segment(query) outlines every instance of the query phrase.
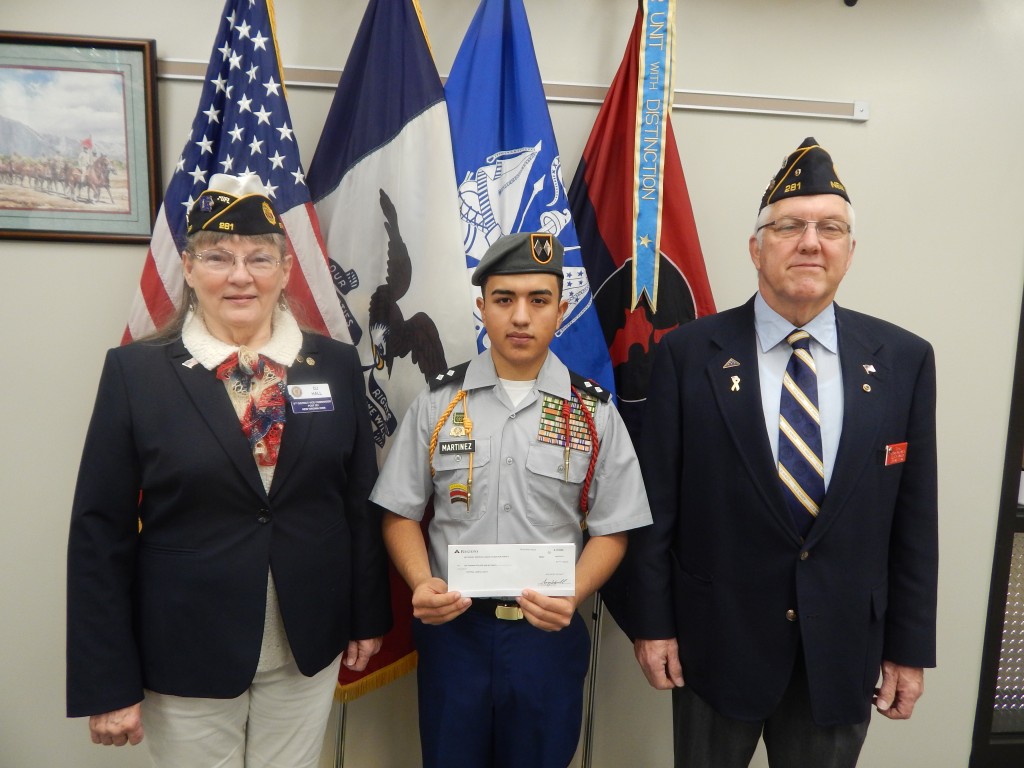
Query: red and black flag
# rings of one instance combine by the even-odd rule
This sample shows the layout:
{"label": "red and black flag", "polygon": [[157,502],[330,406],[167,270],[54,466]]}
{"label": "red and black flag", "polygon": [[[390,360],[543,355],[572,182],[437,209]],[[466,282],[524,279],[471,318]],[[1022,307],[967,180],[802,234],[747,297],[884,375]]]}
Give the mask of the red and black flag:
{"label": "red and black flag", "polygon": [[656,344],[665,333],[692,319],[716,312],[671,122],[671,61],[673,12],[651,10],[644,2],[638,11],[627,49],[594,125],[569,192],[569,201],[597,310],[612,362],[620,411],[636,441]]}

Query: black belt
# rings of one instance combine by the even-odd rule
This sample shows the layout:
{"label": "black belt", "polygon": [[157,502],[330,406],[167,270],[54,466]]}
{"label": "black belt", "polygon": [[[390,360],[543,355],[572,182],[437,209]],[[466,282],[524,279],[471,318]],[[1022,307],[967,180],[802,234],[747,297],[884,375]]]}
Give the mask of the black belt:
{"label": "black belt", "polygon": [[486,614],[500,620],[515,621],[524,619],[524,615],[518,604],[513,601],[504,601],[495,599],[481,598],[473,598],[469,609],[477,612]]}

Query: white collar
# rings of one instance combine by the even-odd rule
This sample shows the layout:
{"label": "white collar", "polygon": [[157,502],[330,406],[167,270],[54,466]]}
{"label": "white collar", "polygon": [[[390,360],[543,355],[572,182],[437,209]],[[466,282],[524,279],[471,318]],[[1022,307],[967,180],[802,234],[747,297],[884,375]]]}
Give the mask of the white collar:
{"label": "white collar", "polygon": [[[193,310],[187,314],[183,327],[181,337],[184,345],[190,354],[206,369],[214,370],[229,357],[238,351],[239,347],[229,344],[218,339],[211,334],[201,316]],[[254,351],[286,367],[291,366],[302,347],[302,334],[296,321],[290,312],[276,307],[272,320],[272,334],[270,340],[261,348]]]}

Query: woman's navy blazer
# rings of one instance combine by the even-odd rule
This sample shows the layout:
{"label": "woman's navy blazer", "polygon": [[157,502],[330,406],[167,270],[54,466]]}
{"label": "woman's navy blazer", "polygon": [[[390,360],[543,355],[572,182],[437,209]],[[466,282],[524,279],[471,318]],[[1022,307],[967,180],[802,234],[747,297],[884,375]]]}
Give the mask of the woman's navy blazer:
{"label": "woman's navy blazer", "polygon": [[289,406],[270,494],[265,492],[255,462],[222,381],[193,360],[180,340],[169,343],[138,342],[108,352],[84,449],[73,505],[68,554],[67,703],[69,716],[101,714],[141,701],[144,688],[177,696],[231,698],[244,693],[256,671],[264,625],[268,568],[273,574],[288,641],[300,671],[310,676],[331,663],[351,640],[381,636],[391,625],[386,555],[381,536],[379,515],[367,501],[377,473],[360,361],[353,346],[305,333],[301,355],[288,369],[287,384],[329,384],[333,411],[297,413]]}

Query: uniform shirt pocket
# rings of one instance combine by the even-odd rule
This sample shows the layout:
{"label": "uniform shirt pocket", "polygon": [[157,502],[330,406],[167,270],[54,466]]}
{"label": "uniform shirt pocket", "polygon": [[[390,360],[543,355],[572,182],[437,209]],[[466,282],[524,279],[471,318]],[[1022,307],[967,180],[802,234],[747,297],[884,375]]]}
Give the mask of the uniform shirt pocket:
{"label": "uniform shirt pocket", "polygon": [[530,446],[526,461],[527,503],[527,518],[535,526],[579,525],[581,518],[579,499],[590,461],[590,453],[571,450],[569,457],[568,476],[566,471],[564,446],[535,444]]}
{"label": "uniform shirt pocket", "polygon": [[[477,520],[484,514],[488,488],[487,468],[490,458],[490,438],[475,439],[473,452],[441,454],[440,442],[434,455],[433,464],[435,472],[433,479],[435,490],[435,514],[445,518],[460,520]],[[472,455],[472,485],[469,481],[470,459]]]}

